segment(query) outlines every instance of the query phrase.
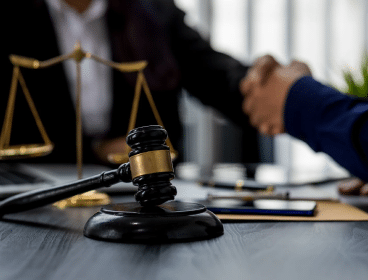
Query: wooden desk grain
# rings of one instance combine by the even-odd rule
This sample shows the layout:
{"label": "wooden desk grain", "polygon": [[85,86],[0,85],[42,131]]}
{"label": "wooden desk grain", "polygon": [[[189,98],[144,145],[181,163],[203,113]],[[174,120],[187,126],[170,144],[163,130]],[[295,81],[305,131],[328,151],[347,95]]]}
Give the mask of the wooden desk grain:
{"label": "wooden desk grain", "polygon": [[355,279],[368,279],[368,222],[337,222],[323,223],[301,222],[270,222],[259,223],[253,222],[224,224],[225,234],[217,239],[190,243],[146,245],[126,244],[118,244],[92,240],[83,236],[84,223],[100,208],[72,208],[61,210],[49,206],[26,212],[7,216],[0,222],[0,279],[74,280],[79,279],[127,279],[131,280],[146,279],[152,280],[177,279],[227,279],[231,280],[242,279]]}

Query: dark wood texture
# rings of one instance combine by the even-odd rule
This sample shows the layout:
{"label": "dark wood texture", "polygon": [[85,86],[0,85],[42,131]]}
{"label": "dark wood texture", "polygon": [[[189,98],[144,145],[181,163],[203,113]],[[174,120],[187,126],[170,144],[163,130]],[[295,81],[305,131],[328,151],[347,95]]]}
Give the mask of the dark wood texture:
{"label": "dark wood texture", "polygon": [[123,244],[92,240],[83,236],[83,228],[86,222],[100,208],[72,208],[60,210],[52,206],[45,207],[6,216],[0,221],[0,279],[17,279],[50,279],[54,280],[99,279],[160,279],[274,279],[367,279],[368,271],[368,222],[333,222],[329,223],[289,222],[261,223],[257,222],[231,223],[224,224],[225,235],[214,239],[189,243],[142,245],[136,244]]}

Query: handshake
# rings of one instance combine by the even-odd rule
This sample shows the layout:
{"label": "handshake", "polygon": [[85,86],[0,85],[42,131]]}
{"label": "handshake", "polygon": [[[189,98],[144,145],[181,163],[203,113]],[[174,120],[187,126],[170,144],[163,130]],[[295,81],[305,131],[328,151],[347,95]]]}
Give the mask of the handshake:
{"label": "handshake", "polygon": [[258,58],[248,72],[246,76],[240,83],[240,90],[244,97],[242,106],[244,112],[249,116],[250,122],[261,134],[274,135],[285,132],[284,121],[284,108],[289,90],[294,83],[303,76],[311,76],[311,72],[308,66],[304,63],[294,60],[287,66],[279,64],[271,55],[267,55]]}
{"label": "handshake", "polygon": [[[251,67],[246,76],[240,83],[240,90],[244,97],[242,106],[245,113],[249,116],[250,122],[261,133],[269,135],[274,135],[285,132],[284,113],[288,94],[291,88],[298,80],[304,76],[310,76],[311,72],[308,66],[304,63],[297,61],[293,61],[287,66],[279,64],[270,54],[257,59],[253,66]],[[338,184],[338,192],[342,195],[355,195],[368,196],[368,181],[357,178],[352,178]],[[347,139],[351,139],[349,128],[342,132],[335,128],[336,134],[332,138],[341,140],[341,136],[346,134]],[[352,154],[348,152],[344,157],[339,158],[342,164],[348,161]],[[324,135],[330,134],[333,129],[333,125],[327,126],[328,133],[324,133]],[[366,137],[358,140],[366,147]],[[335,113],[335,119],[339,117],[339,113]],[[349,100],[345,99],[346,104],[351,104]],[[327,139],[329,145],[335,144]],[[356,99],[350,107],[357,103]],[[326,150],[331,152],[331,146]],[[339,96],[333,100],[340,100]],[[358,165],[355,159],[354,165]],[[320,143],[324,140],[319,138]],[[341,101],[333,103],[335,105],[340,102]],[[325,95],[330,98],[332,95]],[[322,147],[324,144],[318,144]],[[336,155],[332,152],[332,156]]]}

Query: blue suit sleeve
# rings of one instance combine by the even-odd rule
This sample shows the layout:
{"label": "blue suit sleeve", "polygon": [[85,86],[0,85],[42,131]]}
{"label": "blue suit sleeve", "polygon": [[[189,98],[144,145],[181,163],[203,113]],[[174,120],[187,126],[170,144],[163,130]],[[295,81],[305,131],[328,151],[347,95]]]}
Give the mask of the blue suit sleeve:
{"label": "blue suit sleeve", "polygon": [[368,102],[362,99],[349,96],[341,93],[330,87],[324,85],[316,81],[310,77],[303,77],[296,82],[291,88],[286,101],[284,113],[285,127],[287,132],[291,135],[306,142],[315,152],[324,152],[332,157],[334,160],[353,174],[363,180],[368,181]]}

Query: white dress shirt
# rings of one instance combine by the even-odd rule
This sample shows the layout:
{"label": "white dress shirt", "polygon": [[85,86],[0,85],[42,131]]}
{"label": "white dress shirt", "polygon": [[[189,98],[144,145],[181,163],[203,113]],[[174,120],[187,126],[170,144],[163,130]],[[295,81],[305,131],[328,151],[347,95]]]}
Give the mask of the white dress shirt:
{"label": "white dress shirt", "polygon": [[[77,41],[79,41],[83,50],[105,59],[111,60],[111,52],[105,13],[107,9],[107,0],[93,0],[85,12],[80,14],[70,7],[62,0],[46,0],[52,19],[55,28],[58,43],[61,54],[67,54],[73,51]],[[104,135],[110,127],[110,116],[112,104],[112,69],[91,59],[84,58],[81,63],[81,106],[83,130],[87,135],[100,136]],[[76,100],[76,64],[74,60],[63,61],[63,64],[74,104]]]}

